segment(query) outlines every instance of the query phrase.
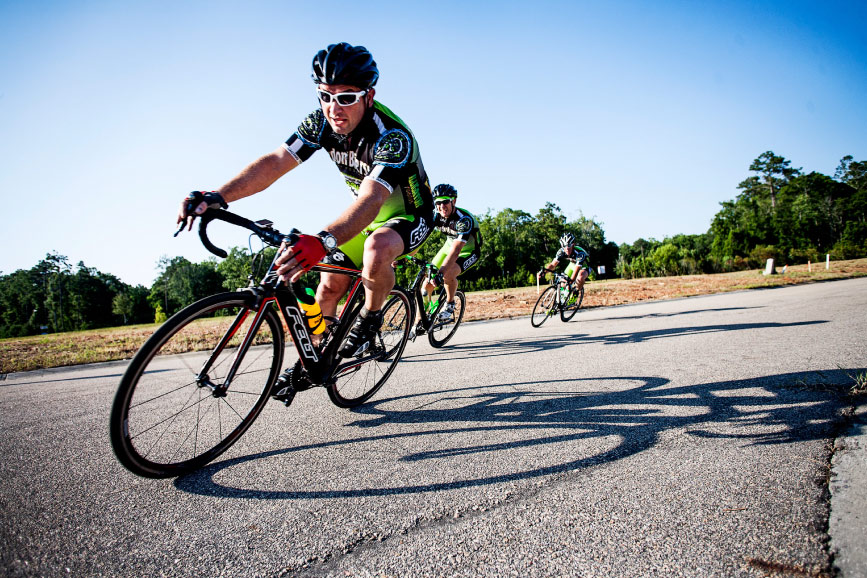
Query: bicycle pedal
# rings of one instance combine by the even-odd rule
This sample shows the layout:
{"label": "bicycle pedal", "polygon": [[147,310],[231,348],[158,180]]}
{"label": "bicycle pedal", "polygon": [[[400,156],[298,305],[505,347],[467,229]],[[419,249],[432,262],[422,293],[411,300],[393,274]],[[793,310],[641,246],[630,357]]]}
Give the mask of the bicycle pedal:
{"label": "bicycle pedal", "polygon": [[366,341],[356,349],[356,351],[352,355],[352,357],[359,358],[365,354],[370,348],[370,341]]}
{"label": "bicycle pedal", "polygon": [[292,402],[297,392],[291,385],[285,387],[281,389],[276,393],[271,396],[276,400],[281,401],[287,408]]}

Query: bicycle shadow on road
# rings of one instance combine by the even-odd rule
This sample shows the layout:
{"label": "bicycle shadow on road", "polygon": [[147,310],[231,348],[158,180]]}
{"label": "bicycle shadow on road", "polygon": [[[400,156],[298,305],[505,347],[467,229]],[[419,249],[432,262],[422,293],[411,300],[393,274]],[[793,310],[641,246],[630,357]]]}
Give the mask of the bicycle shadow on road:
{"label": "bicycle shadow on road", "polygon": [[[676,317],[686,315],[706,313],[713,313],[750,310],[755,309],[763,309],[764,306],[739,306],[735,307],[726,307],[702,309],[698,309],[686,311],[657,312],[640,315],[620,316],[615,316],[597,318],[593,321],[606,321],[631,320]],[[642,305],[646,302],[637,302],[618,306],[621,308],[636,305]],[[589,311],[593,308],[586,308],[579,311],[579,316],[582,311]],[[580,321],[580,318],[575,319]]]}
{"label": "bicycle shadow on road", "polygon": [[[574,345],[587,344],[620,345],[626,343],[639,343],[662,338],[688,336],[700,334],[775,328],[789,328],[828,323],[823,320],[787,323],[771,322],[727,324],[668,328],[646,331],[627,332],[605,335],[592,335],[584,333],[543,337],[507,339],[451,345],[439,350],[418,354],[405,354],[401,359],[401,363],[412,363],[422,361],[452,361],[463,356],[469,359],[497,357],[555,349]],[[445,351],[453,354],[444,356]]]}
{"label": "bicycle shadow on road", "polygon": [[[176,488],[190,493],[227,498],[282,500],[349,498],[411,494],[488,486],[567,473],[623,459],[654,447],[662,435],[670,433],[697,438],[731,438],[748,445],[785,444],[834,437],[852,400],[844,395],[851,373],[860,374],[864,369],[779,374],[751,379],[673,386],[668,379],[653,377],[576,378],[544,383],[526,382],[457,388],[377,400],[353,410],[359,419],[347,425],[361,430],[384,429],[389,433],[311,444],[250,455],[219,462],[175,481]],[[394,455],[387,466],[400,471],[402,483],[389,485],[387,476],[378,477],[379,487],[316,489],[316,480],[299,485],[306,489],[266,490],[230,486],[214,481],[220,471],[241,466],[256,471],[258,461],[280,457],[299,460],[301,470],[310,451],[340,448],[355,452],[373,446],[382,454]],[[402,452],[399,439],[432,437],[427,450]],[[356,462],[362,478],[369,482],[370,463]],[[453,477],[448,481],[433,481],[432,469]],[[467,473],[478,471],[481,464],[491,474],[473,477]],[[547,458],[547,464],[526,468],[520,464],[536,462]],[[529,449],[533,459],[523,459]]]}

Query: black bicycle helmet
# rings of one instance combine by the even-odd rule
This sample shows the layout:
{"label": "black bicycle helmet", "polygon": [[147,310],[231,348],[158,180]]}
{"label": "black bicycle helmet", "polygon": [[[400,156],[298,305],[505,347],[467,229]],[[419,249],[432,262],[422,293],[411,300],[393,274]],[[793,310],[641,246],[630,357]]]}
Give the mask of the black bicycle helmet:
{"label": "black bicycle helmet", "polygon": [[433,192],[433,196],[435,200],[443,199],[447,198],[452,199],[456,199],[458,195],[457,190],[452,185],[448,184],[439,184],[434,188]]}
{"label": "black bicycle helmet", "polygon": [[379,76],[378,68],[369,51],[364,46],[352,46],[345,42],[330,45],[324,50],[320,50],[313,59],[312,66],[313,73],[312,78],[317,84],[340,85],[347,85],[368,89],[375,85]]}
{"label": "black bicycle helmet", "polygon": [[566,232],[560,239],[560,243],[561,247],[565,248],[574,245],[575,239],[574,234]]}

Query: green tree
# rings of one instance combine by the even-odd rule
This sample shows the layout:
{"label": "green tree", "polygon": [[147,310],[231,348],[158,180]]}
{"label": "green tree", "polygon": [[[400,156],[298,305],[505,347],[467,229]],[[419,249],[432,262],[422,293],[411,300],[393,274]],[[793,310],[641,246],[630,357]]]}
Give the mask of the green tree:
{"label": "green tree", "polygon": [[776,209],[776,196],[780,188],[800,173],[800,169],[791,168],[791,161],[777,155],[772,151],[766,151],[754,160],[749,167],[750,170],[759,173],[760,178],[756,179],[756,183],[750,182],[749,190],[753,190],[757,184],[759,189],[764,191],[770,201],[771,209]]}
{"label": "green tree", "polygon": [[[254,276],[255,283],[259,281],[276,255],[276,248],[268,247],[256,255],[255,259],[251,256],[249,250],[238,247],[233,247],[228,251],[228,256],[216,264],[216,270],[223,279],[222,284],[225,289],[233,291],[248,286],[250,274]],[[256,270],[252,271],[254,266]]]}
{"label": "green tree", "polygon": [[199,299],[224,290],[223,284],[224,278],[217,272],[215,259],[211,259],[195,264],[183,257],[162,257],[157,265],[162,270],[152,286],[148,300],[155,309],[157,304],[161,304],[166,314],[171,314]]}
{"label": "green tree", "polygon": [[132,317],[134,304],[130,295],[124,291],[120,293],[116,294],[112,302],[112,311],[115,315],[119,315],[123,317],[123,324],[127,325],[128,319]]}
{"label": "green tree", "polygon": [[47,325],[47,311],[44,305],[45,287],[41,278],[34,269],[28,270],[18,270],[10,274],[0,277],[0,338],[17,337],[39,333],[42,327]]}

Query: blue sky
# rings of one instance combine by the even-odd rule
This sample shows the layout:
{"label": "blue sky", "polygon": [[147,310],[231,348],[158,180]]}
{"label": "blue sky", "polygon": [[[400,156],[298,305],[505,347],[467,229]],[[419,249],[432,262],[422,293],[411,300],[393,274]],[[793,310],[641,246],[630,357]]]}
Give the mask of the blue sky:
{"label": "blue sky", "polygon": [[[860,2],[553,2],[428,2],[300,3],[284,1],[217,2],[6,2],[0,2],[0,193],[6,218],[0,230],[0,273],[31,267],[52,250],[134,284],[151,285],[161,255],[201,260],[208,256],[193,234],[172,238],[177,204],[189,190],[217,188],[257,157],[278,147],[317,104],[309,74],[313,53],[339,40],[368,46],[382,71],[376,97],[403,118],[415,132],[432,184],[449,181],[460,190],[460,205],[478,214],[510,207],[534,214],[549,200],[571,218],[583,214],[602,223],[608,240],[618,243],[706,231],[721,201],[734,198],[753,158],[770,149],[804,170],[832,175],[844,154],[867,161],[867,4]],[[281,230],[319,231],[350,202],[349,192],[327,155],[319,154],[261,194],[231,206],[246,217],[272,219]],[[246,237],[227,229],[214,236],[223,245],[246,245]]]}

